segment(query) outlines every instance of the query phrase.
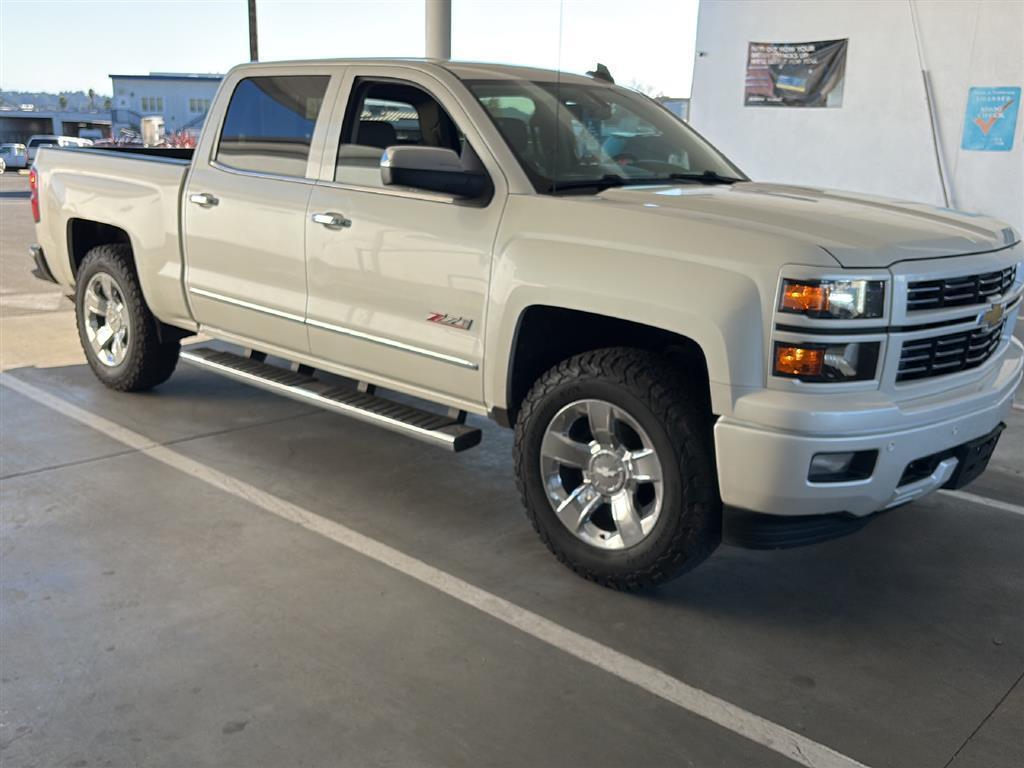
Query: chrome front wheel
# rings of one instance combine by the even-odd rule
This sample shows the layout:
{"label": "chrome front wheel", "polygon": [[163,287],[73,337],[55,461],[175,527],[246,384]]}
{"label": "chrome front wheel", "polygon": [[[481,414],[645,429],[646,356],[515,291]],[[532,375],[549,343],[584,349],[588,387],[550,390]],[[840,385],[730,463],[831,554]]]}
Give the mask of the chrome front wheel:
{"label": "chrome front wheel", "polygon": [[607,550],[623,550],[637,545],[650,535],[661,514],[664,494],[663,467],[652,440],[637,420],[621,407],[600,399],[581,399],[563,406],[548,423],[540,448],[540,469],[549,504],[559,520],[573,535],[592,546]]}
{"label": "chrome front wheel", "polygon": [[84,298],[84,330],[89,343],[99,362],[108,367],[114,367],[122,364],[127,354],[131,331],[131,319],[126,304],[124,292],[112,276],[104,272],[97,272],[89,280],[86,286]]}

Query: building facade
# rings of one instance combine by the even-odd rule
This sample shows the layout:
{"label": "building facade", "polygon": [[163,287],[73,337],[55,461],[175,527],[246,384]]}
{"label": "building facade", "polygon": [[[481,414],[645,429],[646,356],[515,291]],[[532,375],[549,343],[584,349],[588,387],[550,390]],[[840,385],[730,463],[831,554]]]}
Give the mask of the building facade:
{"label": "building facade", "polygon": [[0,113],[0,143],[25,143],[30,136],[39,134],[73,136],[91,139],[109,138],[111,130],[111,122],[107,113],[70,111],[32,110],[24,109],[14,110],[2,109]]}
{"label": "building facade", "polygon": [[214,74],[152,73],[148,75],[134,75],[110,74],[113,87],[112,112],[111,116],[115,138],[124,131],[140,132],[142,118],[149,116],[162,116],[167,133],[189,133],[198,134],[223,75]]}
{"label": "building facade", "polygon": [[[1017,119],[1013,96],[1024,83],[1024,4],[1013,0],[914,0],[908,3],[849,0],[815,3],[797,1],[703,0],[700,4],[690,122],[754,179],[866,192],[995,215],[1024,230],[1024,109]],[[790,44],[848,39],[841,105],[823,107],[745,106],[745,85],[749,85],[748,52],[750,43]],[[978,92],[995,94],[995,107],[977,106]],[[1003,142],[979,143],[979,130],[991,139],[999,133]]]}

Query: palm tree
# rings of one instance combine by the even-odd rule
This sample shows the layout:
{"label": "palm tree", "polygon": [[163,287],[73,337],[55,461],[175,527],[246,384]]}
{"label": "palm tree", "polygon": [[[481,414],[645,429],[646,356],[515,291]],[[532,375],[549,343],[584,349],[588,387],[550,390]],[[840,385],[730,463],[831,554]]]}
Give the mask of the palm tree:
{"label": "palm tree", "polygon": [[67,109],[68,104],[68,100],[66,95],[61,94],[59,97],[59,102],[60,110],[63,111]]}
{"label": "palm tree", "polygon": [[93,88],[88,88],[88,95],[90,107],[91,110],[94,109],[95,92]]}

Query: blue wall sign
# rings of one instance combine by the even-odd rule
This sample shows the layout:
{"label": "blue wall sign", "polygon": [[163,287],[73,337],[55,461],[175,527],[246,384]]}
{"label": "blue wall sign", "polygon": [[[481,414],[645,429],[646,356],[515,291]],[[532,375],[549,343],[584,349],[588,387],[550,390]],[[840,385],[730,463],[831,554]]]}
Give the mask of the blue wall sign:
{"label": "blue wall sign", "polygon": [[1021,97],[1021,87],[971,87],[969,91],[965,115],[961,148],[966,150],[985,151],[1008,151],[1012,149]]}

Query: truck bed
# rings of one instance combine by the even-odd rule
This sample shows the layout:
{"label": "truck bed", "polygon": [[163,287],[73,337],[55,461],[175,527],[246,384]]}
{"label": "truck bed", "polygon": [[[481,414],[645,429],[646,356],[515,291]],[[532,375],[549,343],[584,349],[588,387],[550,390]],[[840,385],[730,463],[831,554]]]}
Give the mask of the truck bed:
{"label": "truck bed", "polygon": [[139,147],[69,148],[46,147],[40,149],[34,161],[40,193],[41,220],[37,226],[37,235],[54,278],[68,289],[74,285],[77,266],[99,226],[117,230],[132,245],[141,286],[148,305],[156,318],[173,325],[189,328],[193,323],[183,292],[183,265],[179,223],[182,189],[190,167],[191,149],[164,149]]}

